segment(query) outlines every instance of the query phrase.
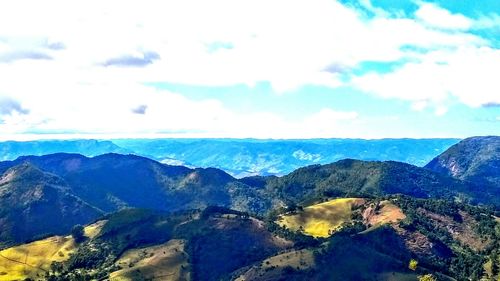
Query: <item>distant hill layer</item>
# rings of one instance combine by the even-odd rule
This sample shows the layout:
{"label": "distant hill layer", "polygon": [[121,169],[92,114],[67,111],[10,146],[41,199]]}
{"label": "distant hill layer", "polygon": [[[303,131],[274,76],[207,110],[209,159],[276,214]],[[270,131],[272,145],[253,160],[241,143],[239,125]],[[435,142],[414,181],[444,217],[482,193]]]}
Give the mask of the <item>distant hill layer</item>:
{"label": "distant hill layer", "polygon": [[0,142],[0,161],[13,160],[21,156],[34,155],[38,156],[43,155],[57,153],[76,153],[88,156],[95,156],[107,153],[128,153],[132,152],[118,146],[111,141],[85,140],[40,140],[38,141],[10,141]]}
{"label": "distant hill layer", "polygon": [[452,176],[459,179],[474,182],[483,185],[492,185],[498,189],[500,195],[500,136],[488,136],[486,137],[475,137],[466,139],[453,146],[427,164],[425,167],[434,171]]}
{"label": "distant hill layer", "polygon": [[134,154],[147,157],[168,164],[195,167],[213,167],[221,169],[238,178],[253,175],[285,175],[300,167],[315,164],[325,164],[348,158],[371,161],[398,161],[420,166],[424,165],[437,155],[459,141],[458,139],[384,139],[378,140],[344,139],[279,140],[223,139],[123,139],[121,140],[76,140],[58,141],[0,142],[0,160],[13,160],[20,156],[29,155],[42,155],[61,152],[81,154],[87,156],[95,156],[106,153]]}

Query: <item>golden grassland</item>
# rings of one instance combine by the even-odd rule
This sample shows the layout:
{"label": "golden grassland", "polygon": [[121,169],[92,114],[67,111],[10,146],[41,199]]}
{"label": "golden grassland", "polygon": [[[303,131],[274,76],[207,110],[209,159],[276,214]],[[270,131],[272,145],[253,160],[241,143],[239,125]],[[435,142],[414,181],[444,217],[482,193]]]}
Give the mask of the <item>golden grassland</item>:
{"label": "golden grassland", "polygon": [[302,210],[294,214],[288,214],[280,216],[277,222],[278,224],[294,231],[302,230],[304,234],[310,235],[316,237],[327,237],[345,222],[351,221],[352,215],[352,211],[355,207],[365,203],[365,199],[355,198],[340,198],[306,207]]}
{"label": "golden grassland", "polygon": [[110,281],[116,281],[151,280],[190,280],[189,266],[188,261],[188,255],[184,252],[185,240],[174,239],[164,244],[138,249],[133,249],[125,252],[116,263],[121,269],[110,274]]}
{"label": "golden grassland", "polygon": [[313,252],[307,248],[302,250],[292,251],[280,254],[266,259],[260,264],[252,267],[243,274],[238,277],[235,281],[256,280],[280,280],[281,271],[285,268],[290,267],[294,269],[304,270],[315,266],[315,261]]}
{"label": "golden grassland", "polygon": [[[72,236],[54,236],[44,239],[13,247],[0,251],[0,281],[4,281],[23,280],[27,278],[35,278],[38,276],[43,276],[50,268],[50,264],[54,261],[61,262],[69,259],[69,255],[76,250],[76,245]],[[91,238],[95,237],[106,221],[100,221],[85,227],[85,235]]]}
{"label": "golden grassland", "polygon": [[89,238],[92,239],[96,237],[100,232],[102,228],[107,221],[108,220],[102,220],[95,223],[89,225],[84,228],[84,235]]}

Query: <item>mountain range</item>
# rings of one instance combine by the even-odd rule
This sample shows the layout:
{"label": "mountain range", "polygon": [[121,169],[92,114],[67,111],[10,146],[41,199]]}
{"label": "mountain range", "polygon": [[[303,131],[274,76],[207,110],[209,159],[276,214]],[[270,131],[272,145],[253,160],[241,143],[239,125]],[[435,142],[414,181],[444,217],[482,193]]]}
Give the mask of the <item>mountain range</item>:
{"label": "mountain range", "polygon": [[[140,278],[147,278],[154,262],[142,256],[124,266],[120,261],[134,249],[159,254],[148,247],[171,247],[174,242],[178,253],[185,253],[184,258],[176,255],[183,267],[176,268],[177,280],[305,280],[324,280],[329,276],[334,280],[416,280],[418,275],[430,274],[441,280],[464,280],[497,276],[500,233],[499,215],[500,195],[498,160],[500,156],[500,137],[474,137],[457,143],[422,167],[394,161],[369,161],[346,159],[324,165],[316,164],[300,168],[283,176],[251,176],[238,179],[218,168],[194,168],[168,165],[145,157],[112,153],[89,157],[78,154],[58,153],[40,156],[23,156],[11,161],[0,162],[0,246],[8,252],[17,249],[16,245],[54,235],[68,234],[74,225],[102,222],[99,234],[76,246],[73,253],[61,261],[60,268],[50,271],[47,263],[26,276],[30,278],[42,274],[51,280],[71,280],[75,272],[95,276],[121,274],[130,278],[117,280],[139,280],[126,267],[143,272]],[[0,280],[7,275],[0,259]],[[421,264],[415,269],[408,263],[413,260]],[[135,267],[143,263],[149,270]],[[104,249],[97,254],[91,249]]]}
{"label": "mountain range", "polygon": [[108,153],[133,154],[150,158],[166,164],[193,167],[212,167],[221,169],[238,178],[254,175],[285,175],[300,167],[315,164],[326,164],[347,158],[370,161],[398,161],[420,166],[424,166],[434,157],[459,141],[458,139],[382,139],[378,140],[344,139],[279,140],[227,139],[117,139],[113,140],[53,140],[18,142],[0,142],[0,160],[13,160],[20,156],[33,155],[43,155],[62,152],[81,154],[90,157]]}

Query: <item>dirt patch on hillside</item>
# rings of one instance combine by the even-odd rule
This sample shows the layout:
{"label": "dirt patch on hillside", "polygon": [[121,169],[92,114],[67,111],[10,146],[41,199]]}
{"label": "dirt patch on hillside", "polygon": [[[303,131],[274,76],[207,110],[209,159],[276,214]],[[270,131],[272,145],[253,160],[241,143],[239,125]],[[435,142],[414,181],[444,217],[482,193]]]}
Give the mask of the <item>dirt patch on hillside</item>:
{"label": "dirt patch on hillside", "polygon": [[455,220],[451,217],[437,214],[424,209],[418,209],[419,213],[423,215],[427,216],[433,220],[436,226],[444,229],[449,232],[453,239],[457,240],[461,243],[468,246],[477,251],[484,250],[488,245],[490,241],[485,240],[481,238],[479,234],[476,233],[475,229],[478,225],[477,221],[471,216],[463,211],[459,211],[459,220],[455,219]]}
{"label": "dirt patch on hillside", "polygon": [[377,204],[378,205],[373,204],[364,210],[362,215],[363,217],[363,221],[368,227],[373,226],[385,224],[398,222],[406,217],[406,216],[401,209],[389,201],[383,201]]}

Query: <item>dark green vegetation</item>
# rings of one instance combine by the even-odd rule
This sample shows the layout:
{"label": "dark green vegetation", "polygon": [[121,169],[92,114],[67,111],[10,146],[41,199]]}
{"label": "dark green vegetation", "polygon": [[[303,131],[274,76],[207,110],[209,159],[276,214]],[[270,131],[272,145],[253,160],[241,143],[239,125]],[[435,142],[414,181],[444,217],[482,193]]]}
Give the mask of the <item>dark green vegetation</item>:
{"label": "dark green vegetation", "polygon": [[[500,239],[499,213],[500,198],[495,180],[499,177],[497,137],[467,139],[434,160],[425,168],[397,162],[362,161],[348,159],[325,165],[315,165],[301,168],[283,177],[259,176],[237,179],[216,168],[198,169],[165,165],[147,158],[131,155],[107,154],[90,158],[76,154],[60,154],[22,157],[14,161],[0,162],[0,237],[1,247],[16,244],[50,233],[69,233],[74,225],[90,223],[100,217],[108,220],[97,237],[79,240],[78,250],[66,261],[54,266],[48,280],[104,280],[110,273],[119,269],[116,261],[126,250],[161,244],[173,239],[185,241],[184,250],[189,257],[188,269],[193,280],[388,280],[416,280],[417,275],[431,274],[439,280],[478,280],[482,278],[498,278]],[[305,207],[329,199],[342,197],[359,197],[367,200],[353,212],[352,223],[346,223],[329,238],[317,239],[279,227],[275,222],[278,215],[287,212],[299,212]],[[406,218],[396,222],[372,226],[368,221],[377,214],[383,200],[399,207]],[[436,163],[449,163],[441,159],[455,159],[449,169],[437,168]],[[414,272],[408,268],[410,259],[419,262]],[[305,259],[287,263],[287,259],[300,255]],[[81,227],[74,227],[74,236],[81,235]]]}
{"label": "dark green vegetation", "polygon": [[[186,251],[192,280],[233,280],[245,275],[250,269],[264,268],[258,276],[253,276],[252,280],[280,280],[386,280],[384,276],[406,276],[415,281],[417,275],[432,274],[440,280],[477,280],[488,275],[483,266],[489,259],[497,257],[500,238],[500,225],[494,221],[493,210],[434,199],[415,199],[405,196],[390,196],[383,198],[367,200],[361,211],[382,200],[388,200],[402,208],[407,216],[405,220],[368,230],[362,217],[355,217],[353,223],[347,224],[327,239],[316,239],[288,231],[277,226],[271,218],[259,219],[248,214],[220,207],[209,207],[202,211],[188,211],[172,214],[136,209],[127,209],[106,217],[108,221],[98,236],[83,242],[68,261],[56,265],[48,280],[79,280],[85,276],[86,280],[106,278],[110,273],[121,269],[114,262],[125,250],[160,244],[172,239],[181,239],[186,242]],[[281,260],[274,259],[275,264],[269,264],[269,258],[284,253],[292,253],[298,250],[304,250],[312,253],[312,260],[304,260],[300,267],[286,266],[288,257]],[[407,267],[411,259],[419,262],[414,272]]]}
{"label": "dark green vegetation", "polygon": [[101,216],[103,212],[85,202],[71,193],[69,187],[61,178],[43,171],[28,163],[24,163],[6,170],[0,180],[0,248],[53,234],[60,234],[67,233],[76,224],[85,224]]}
{"label": "dark green vegetation", "polygon": [[[249,188],[221,170],[212,168],[202,169],[191,169],[180,166],[170,166],[142,157],[131,155],[107,154],[91,158],[76,154],[61,154],[21,157],[14,161],[0,162],[0,173],[7,169],[24,163],[29,163],[64,180],[68,187],[68,191],[90,204],[106,212],[111,212],[126,207],[146,208],[173,211],[183,209],[203,208],[209,205],[218,205],[231,206],[235,204],[244,204],[248,197],[254,196]],[[240,207],[236,209],[247,209],[255,212],[266,208],[257,200],[253,200],[253,205]]]}
{"label": "dark green vegetation", "polygon": [[109,153],[135,154],[153,159],[167,164],[200,167],[213,167],[221,169],[237,177],[252,175],[284,175],[300,167],[313,164],[325,164],[348,158],[372,161],[382,161],[393,160],[423,166],[435,156],[460,140],[454,139],[387,139],[377,140],[341,139],[282,140],[222,139],[125,139],[105,141],[85,140],[52,141],[6,142],[0,142],[0,160],[12,160],[25,155],[43,155],[60,152],[81,154],[89,157]]}
{"label": "dark green vegetation", "polygon": [[[391,194],[403,194],[419,198],[441,198],[451,200],[460,200],[475,203],[493,204],[500,207],[500,197],[491,197],[494,193],[467,182],[460,181],[454,178],[404,163],[394,162],[370,162],[346,159],[332,164],[308,166],[297,170],[286,176],[278,178],[266,178],[263,185],[269,193],[273,192],[281,199],[287,202],[299,203],[331,197],[362,197],[379,196]],[[243,179],[242,181],[251,184],[253,180]]]}
{"label": "dark green vegetation", "polygon": [[490,136],[488,137],[475,137],[464,140],[453,146],[430,162],[426,167],[435,171],[455,177],[459,179],[469,181],[487,188],[488,186],[496,191],[496,195],[500,195],[500,137],[496,136]]}

